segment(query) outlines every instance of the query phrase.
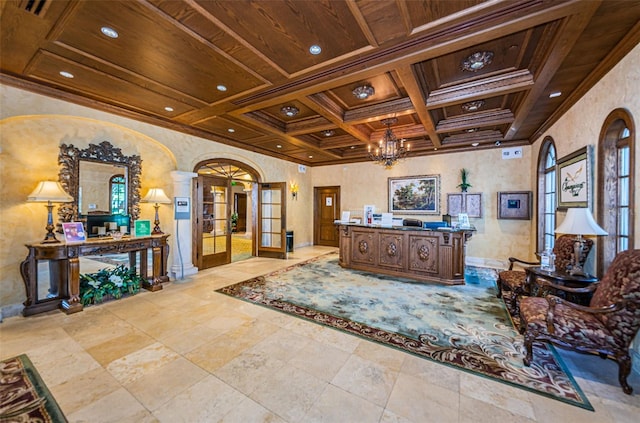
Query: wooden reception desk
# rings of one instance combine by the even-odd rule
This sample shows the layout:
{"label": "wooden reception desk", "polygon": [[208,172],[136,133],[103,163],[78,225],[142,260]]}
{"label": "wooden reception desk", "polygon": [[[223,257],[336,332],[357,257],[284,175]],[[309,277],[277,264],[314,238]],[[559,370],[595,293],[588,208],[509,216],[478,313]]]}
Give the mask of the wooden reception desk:
{"label": "wooden reception desk", "polygon": [[405,277],[423,281],[447,284],[464,284],[465,244],[471,237],[474,230],[432,230],[413,227],[377,227],[353,224],[340,224],[340,255],[339,262],[342,267],[401,277]]}

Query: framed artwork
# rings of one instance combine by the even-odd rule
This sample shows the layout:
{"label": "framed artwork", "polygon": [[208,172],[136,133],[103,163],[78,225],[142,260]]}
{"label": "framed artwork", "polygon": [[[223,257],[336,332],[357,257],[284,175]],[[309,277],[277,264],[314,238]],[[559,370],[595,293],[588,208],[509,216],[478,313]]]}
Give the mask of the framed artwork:
{"label": "framed artwork", "polygon": [[558,209],[566,209],[570,207],[588,207],[591,195],[592,172],[591,165],[591,150],[590,146],[586,146],[562,158],[558,159],[557,164],[557,193],[558,197],[557,206]]}
{"label": "framed artwork", "polygon": [[136,237],[143,236],[150,236],[151,234],[151,224],[150,220],[136,220],[135,223],[134,227],[135,231],[135,235]]}
{"label": "framed artwork", "polygon": [[471,218],[482,218],[482,193],[449,193],[447,196],[447,213],[452,216],[456,216],[460,213],[466,213]]}
{"label": "framed artwork", "polygon": [[82,222],[63,222],[62,224],[65,240],[67,243],[82,242],[86,241],[86,233],[83,226]]}
{"label": "framed artwork", "polygon": [[506,219],[531,220],[532,191],[513,191],[511,192],[498,192],[498,219]]}
{"label": "framed artwork", "polygon": [[414,214],[429,214],[440,215],[440,175],[423,175],[421,176],[415,176],[388,178],[388,189],[389,207],[388,211],[391,213]]}
{"label": "framed artwork", "polygon": [[447,193],[447,214],[448,214],[454,217],[458,216],[460,213],[464,213],[465,210],[464,205],[464,198],[462,193]]}

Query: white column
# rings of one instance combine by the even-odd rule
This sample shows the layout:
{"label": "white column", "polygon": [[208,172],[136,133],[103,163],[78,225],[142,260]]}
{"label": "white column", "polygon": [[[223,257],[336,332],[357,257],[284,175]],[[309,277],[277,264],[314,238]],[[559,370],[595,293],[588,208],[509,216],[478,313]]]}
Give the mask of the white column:
{"label": "white column", "polygon": [[[192,262],[192,241],[191,218],[189,219],[175,220],[174,231],[175,236],[169,238],[172,255],[172,264],[169,271],[169,276],[175,280],[180,280],[184,278],[197,273],[198,269]],[[171,176],[174,182],[174,197],[189,197],[191,207],[193,206],[191,197],[192,191],[191,183],[193,178],[197,177],[197,173],[180,171],[172,171]]]}

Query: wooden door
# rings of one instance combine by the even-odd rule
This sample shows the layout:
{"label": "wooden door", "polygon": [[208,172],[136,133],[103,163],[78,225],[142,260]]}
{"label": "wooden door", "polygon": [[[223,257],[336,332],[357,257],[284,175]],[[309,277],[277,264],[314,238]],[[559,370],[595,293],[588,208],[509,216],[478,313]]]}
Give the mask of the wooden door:
{"label": "wooden door", "polygon": [[260,183],[258,194],[258,255],[263,257],[280,258],[286,258],[286,183],[282,182],[278,183]]}
{"label": "wooden door", "polygon": [[230,196],[229,180],[225,178],[219,178],[200,175],[196,185],[194,198],[197,198],[196,212],[194,261],[199,269],[204,269],[231,262],[231,210],[229,206]]}
{"label": "wooden door", "polygon": [[339,233],[338,228],[333,221],[340,219],[341,214],[340,207],[340,186],[335,186],[331,187],[314,187],[314,244],[318,245],[339,247]]}
{"label": "wooden door", "polygon": [[235,212],[238,217],[236,225],[236,232],[242,233],[247,231],[247,195],[244,193],[234,193],[234,202]]}

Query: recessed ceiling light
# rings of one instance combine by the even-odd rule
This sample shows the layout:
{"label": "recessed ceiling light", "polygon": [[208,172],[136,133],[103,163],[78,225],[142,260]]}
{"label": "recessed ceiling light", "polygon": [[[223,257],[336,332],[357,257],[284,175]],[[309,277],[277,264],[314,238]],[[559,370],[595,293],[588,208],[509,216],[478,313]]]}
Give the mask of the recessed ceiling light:
{"label": "recessed ceiling light", "polygon": [[308,158],[311,159],[313,158],[313,155],[309,155]]}
{"label": "recessed ceiling light", "polygon": [[277,147],[275,148],[281,149],[282,147],[283,146],[279,144],[275,146]]}
{"label": "recessed ceiling light", "polygon": [[116,39],[119,35],[117,31],[110,27],[104,26],[105,27],[101,27],[101,30],[102,34],[110,38]]}
{"label": "recessed ceiling light", "polygon": [[549,98],[555,98],[560,96],[563,94],[560,92],[554,92],[549,95]]}
{"label": "recessed ceiling light", "polygon": [[60,71],[59,74],[64,77],[67,78],[74,78],[74,75],[72,73],[65,71]]}
{"label": "recessed ceiling light", "polygon": [[288,117],[292,117],[296,116],[299,113],[299,109],[297,107],[293,106],[285,106],[281,108],[281,112],[286,116]]}
{"label": "recessed ceiling light", "polygon": [[350,149],[355,149],[356,147],[355,146],[351,146]]}
{"label": "recessed ceiling light", "polygon": [[335,132],[332,130],[326,130],[322,131],[323,136],[328,137],[329,137],[333,136]]}
{"label": "recessed ceiling light", "polygon": [[228,131],[230,133],[234,133],[235,131],[235,129],[233,128],[229,128]]}
{"label": "recessed ceiling light", "polygon": [[309,52],[313,55],[319,55],[322,51],[321,47],[318,45],[312,45],[311,47],[310,45]]}
{"label": "recessed ceiling light", "polygon": [[477,147],[479,144],[479,142],[475,142],[471,144],[473,147]]}
{"label": "recessed ceiling light", "polygon": [[163,109],[168,112],[172,112],[175,110],[172,107],[168,106]]}
{"label": "recessed ceiling light", "polygon": [[375,92],[375,88],[369,85],[364,85],[362,86],[356,87],[352,92],[355,97],[360,100],[364,100],[376,93]]}
{"label": "recessed ceiling light", "polygon": [[223,92],[227,91],[227,87],[224,85],[221,84],[216,86],[217,90]]}
{"label": "recessed ceiling light", "polygon": [[502,145],[501,144],[501,141],[497,140],[496,142],[495,140],[495,145],[498,146]]}

